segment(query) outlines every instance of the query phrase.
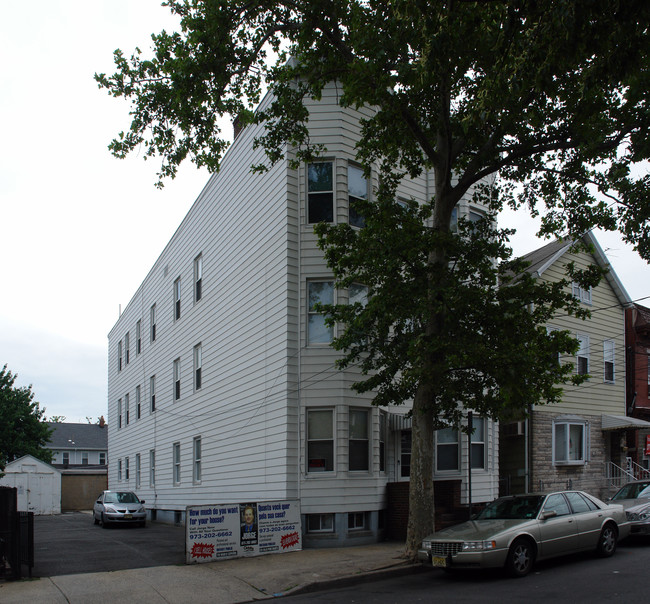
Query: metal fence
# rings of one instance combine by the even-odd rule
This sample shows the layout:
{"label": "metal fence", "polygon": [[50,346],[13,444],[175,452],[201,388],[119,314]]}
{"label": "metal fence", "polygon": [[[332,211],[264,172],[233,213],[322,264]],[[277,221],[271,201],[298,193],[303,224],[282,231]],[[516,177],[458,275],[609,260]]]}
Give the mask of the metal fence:
{"label": "metal fence", "polygon": [[17,507],[17,489],[9,487],[0,487],[0,579],[20,579],[23,575],[23,566],[27,566],[30,578],[34,564],[34,516],[32,512],[18,512]]}

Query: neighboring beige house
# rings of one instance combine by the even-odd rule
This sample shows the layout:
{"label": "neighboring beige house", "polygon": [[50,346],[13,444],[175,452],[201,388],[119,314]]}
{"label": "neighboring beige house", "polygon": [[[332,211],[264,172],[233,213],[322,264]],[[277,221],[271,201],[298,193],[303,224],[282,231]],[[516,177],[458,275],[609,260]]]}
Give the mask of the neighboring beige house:
{"label": "neighboring beige house", "polygon": [[567,384],[560,404],[533,406],[527,420],[501,425],[500,472],[503,493],[527,492],[569,488],[580,489],[605,498],[610,492],[610,486],[606,480],[611,464],[618,466],[625,462],[625,431],[635,420],[626,417],[625,368],[625,330],[624,309],[632,302],[592,233],[588,232],[582,238],[593,252],[573,252],[569,241],[557,240],[525,256],[530,263],[528,271],[539,279],[555,282],[565,277],[567,264],[572,261],[579,269],[594,264],[610,269],[596,288],[586,290],[573,283],[572,293],[592,312],[591,318],[584,321],[568,315],[557,315],[547,326],[547,330],[568,330],[579,340],[580,348],[575,357],[559,359],[563,363],[574,363],[576,372],[589,374],[589,380],[579,385]]}

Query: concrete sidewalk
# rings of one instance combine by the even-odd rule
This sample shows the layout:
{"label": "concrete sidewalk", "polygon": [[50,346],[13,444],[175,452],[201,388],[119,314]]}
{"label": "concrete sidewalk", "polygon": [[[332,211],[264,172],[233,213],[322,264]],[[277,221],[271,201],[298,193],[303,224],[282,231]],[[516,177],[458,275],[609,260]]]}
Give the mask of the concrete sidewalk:
{"label": "concrete sidewalk", "polygon": [[228,604],[247,602],[378,578],[390,574],[417,572],[421,565],[410,563],[404,556],[404,543],[388,542],[364,546],[329,549],[315,549],[200,564],[158,567],[99,573],[80,574],[0,583],[0,601],[4,604],[23,604],[27,602],[83,604],[98,601],[135,601],[141,604],[155,603],[180,604]]}

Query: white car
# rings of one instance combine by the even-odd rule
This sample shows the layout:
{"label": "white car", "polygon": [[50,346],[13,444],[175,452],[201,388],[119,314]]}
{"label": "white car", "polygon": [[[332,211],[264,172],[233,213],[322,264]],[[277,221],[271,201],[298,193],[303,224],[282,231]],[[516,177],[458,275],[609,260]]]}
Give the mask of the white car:
{"label": "white car", "polygon": [[104,528],[113,523],[134,523],[144,527],[146,524],[146,511],[143,504],[146,502],[138,498],[136,494],[130,491],[107,491],[102,492],[98,497],[93,508],[93,516],[95,525],[101,523]]}

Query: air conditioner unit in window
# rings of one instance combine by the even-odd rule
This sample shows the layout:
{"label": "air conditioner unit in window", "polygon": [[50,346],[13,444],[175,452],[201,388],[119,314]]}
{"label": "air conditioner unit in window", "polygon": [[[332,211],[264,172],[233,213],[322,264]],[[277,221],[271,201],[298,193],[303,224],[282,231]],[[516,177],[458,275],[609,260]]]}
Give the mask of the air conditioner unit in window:
{"label": "air conditioner unit in window", "polygon": [[503,427],[503,432],[504,436],[508,437],[513,436],[521,436],[525,434],[525,421],[519,421],[506,424]]}

